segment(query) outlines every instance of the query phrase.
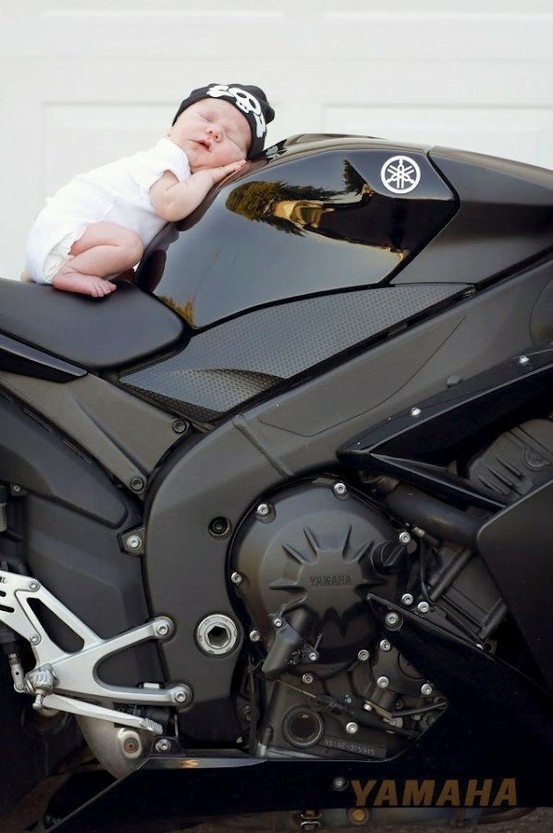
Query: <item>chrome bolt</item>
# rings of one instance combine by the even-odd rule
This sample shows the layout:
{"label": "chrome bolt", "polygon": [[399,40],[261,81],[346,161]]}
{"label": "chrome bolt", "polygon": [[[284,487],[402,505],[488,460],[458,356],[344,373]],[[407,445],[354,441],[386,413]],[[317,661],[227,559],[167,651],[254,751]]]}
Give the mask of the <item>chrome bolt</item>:
{"label": "chrome bolt", "polygon": [[341,482],[338,482],[333,485],[332,490],[336,497],[344,497],[347,493],[347,487],[345,483]]}
{"label": "chrome bolt", "polygon": [[174,690],[173,695],[173,700],[177,703],[182,704],[186,703],[189,699],[191,693],[188,687],[182,686]]}
{"label": "chrome bolt", "polygon": [[237,585],[241,584],[243,580],[243,576],[238,572],[233,572],[231,575],[231,582]]}
{"label": "chrome bolt", "polygon": [[316,662],[319,658],[318,652],[314,650],[313,650],[309,652],[308,657],[309,661],[314,662]]}
{"label": "chrome bolt", "polygon": [[259,504],[256,510],[256,514],[260,517],[267,517],[270,513],[270,506],[266,503],[262,503],[260,504]]}
{"label": "chrome bolt", "polygon": [[403,545],[408,545],[411,540],[411,535],[406,530],[401,532],[400,531],[398,538],[399,542]]}
{"label": "chrome bolt", "polygon": [[31,636],[29,641],[30,641],[31,644],[36,645],[40,642],[40,636],[37,634],[35,634]]}
{"label": "chrome bolt", "polygon": [[528,365],[530,361],[529,357],[525,355],[523,355],[519,357],[518,362],[519,365],[524,366]]}
{"label": "chrome bolt", "polygon": [[136,535],[132,535],[127,538],[126,544],[129,549],[139,549],[142,545],[142,540],[140,536]]}
{"label": "chrome bolt", "polygon": [[425,530],[422,528],[417,526],[413,526],[412,529],[413,534],[420,538],[424,537],[426,534]]}
{"label": "chrome bolt", "polygon": [[429,683],[424,683],[421,687],[420,691],[423,696],[430,696],[433,692],[433,686]]}
{"label": "chrome bolt", "polygon": [[338,776],[333,779],[332,783],[332,787],[334,790],[341,791],[345,789],[348,783],[346,778],[342,776]]}
{"label": "chrome bolt", "polygon": [[346,732],[349,734],[355,734],[357,733],[359,729],[359,725],[355,722],[351,721],[346,724]]}
{"label": "chrome bolt", "polygon": [[378,687],[382,689],[384,689],[388,687],[390,682],[388,677],[384,676],[380,676],[377,680],[376,682]]}
{"label": "chrome bolt", "polygon": [[383,639],[379,644],[380,650],[384,651],[385,652],[389,652],[392,648],[391,644],[387,639]]}
{"label": "chrome bolt", "polygon": [[142,491],[145,485],[145,482],[142,477],[136,476],[131,479],[130,483],[130,487],[133,491],[138,492]]}
{"label": "chrome bolt", "polygon": [[283,626],[283,621],[281,618],[277,617],[273,620],[273,624],[275,628],[279,628]]}
{"label": "chrome bolt", "polygon": [[406,593],[402,595],[401,601],[405,606],[409,606],[413,604],[414,598],[412,594],[410,593]]}
{"label": "chrome bolt", "polygon": [[12,494],[19,494],[22,492],[22,488],[20,485],[16,484],[12,484],[11,486],[11,490]]}
{"label": "chrome bolt", "polygon": [[180,434],[185,433],[188,427],[187,423],[182,420],[178,419],[173,421],[172,425],[172,429],[175,433]]}
{"label": "chrome bolt", "polygon": [[155,742],[155,750],[161,753],[168,752],[171,748],[171,742],[166,738],[161,738]]}
{"label": "chrome bolt", "polygon": [[366,662],[369,658],[370,655],[368,650],[364,649],[361,649],[358,653],[358,660],[362,662]]}
{"label": "chrome bolt", "polygon": [[388,612],[385,617],[385,624],[389,627],[394,627],[398,625],[400,621],[399,615],[395,612]]}
{"label": "chrome bolt", "polygon": [[163,620],[155,624],[155,631],[156,635],[161,636],[165,636],[170,633],[171,627],[168,621]]}
{"label": "chrome bolt", "polygon": [[419,407],[415,406],[416,407],[412,407],[410,411],[410,415],[415,418],[420,416],[421,414],[421,410]]}
{"label": "chrome bolt", "polygon": [[259,630],[255,630],[255,629],[250,632],[249,637],[250,641],[252,642],[256,642],[260,641],[261,637]]}
{"label": "chrome bolt", "polygon": [[28,586],[29,591],[37,591],[40,587],[39,583],[36,581],[31,581]]}
{"label": "chrome bolt", "polygon": [[306,673],[302,675],[302,681],[305,685],[309,685],[313,683],[314,681],[314,675],[310,673]]}
{"label": "chrome bolt", "polygon": [[430,609],[430,607],[429,603],[425,601],[421,601],[417,606],[417,609],[419,613],[424,614],[428,613]]}

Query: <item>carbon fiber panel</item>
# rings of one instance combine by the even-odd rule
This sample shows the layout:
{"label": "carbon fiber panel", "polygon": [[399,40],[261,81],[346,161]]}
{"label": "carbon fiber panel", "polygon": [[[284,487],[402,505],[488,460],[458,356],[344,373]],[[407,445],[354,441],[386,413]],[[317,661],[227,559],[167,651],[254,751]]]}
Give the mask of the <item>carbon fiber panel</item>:
{"label": "carbon fiber panel", "polygon": [[120,382],[193,419],[212,421],[282,382],[312,370],[321,363],[423,313],[466,290],[466,285],[457,284],[423,285],[379,288],[316,297],[256,310],[195,335],[183,351],[167,360],[121,377]]}

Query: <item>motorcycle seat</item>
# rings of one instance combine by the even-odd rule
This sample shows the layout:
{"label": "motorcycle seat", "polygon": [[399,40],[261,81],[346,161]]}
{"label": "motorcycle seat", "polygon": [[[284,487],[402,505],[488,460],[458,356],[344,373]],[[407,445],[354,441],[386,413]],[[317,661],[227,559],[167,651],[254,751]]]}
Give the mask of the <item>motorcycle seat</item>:
{"label": "motorcycle seat", "polygon": [[101,300],[57,290],[52,287],[0,278],[0,333],[44,351],[86,369],[98,370],[131,365],[153,354],[169,349],[183,336],[185,325],[182,319],[167,306],[154,297],[126,282],[119,283],[116,291]]}

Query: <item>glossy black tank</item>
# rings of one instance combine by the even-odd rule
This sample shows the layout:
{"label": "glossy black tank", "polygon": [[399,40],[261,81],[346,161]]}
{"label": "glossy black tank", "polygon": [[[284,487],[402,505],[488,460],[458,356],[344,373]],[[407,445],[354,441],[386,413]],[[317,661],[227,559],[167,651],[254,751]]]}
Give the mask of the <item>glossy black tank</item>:
{"label": "glossy black tank", "polygon": [[191,217],[179,224],[165,228],[153,244],[138,273],[138,286],[150,290],[180,313],[194,329],[199,329],[253,308],[307,296],[377,285],[393,278],[449,221],[458,208],[458,199],[421,148],[392,145],[382,141],[360,137],[307,135],[294,137],[274,147],[213,194]]}
{"label": "glossy black tank", "polygon": [[316,295],[410,283],[480,284],[535,258],[553,244],[553,172],[520,163],[451,149],[415,147],[355,135],[298,135],[270,148],[240,174],[213,191],[196,212],[180,224],[166,227],[152,245],[139,270],[136,282],[177,311],[197,331],[252,309]]}

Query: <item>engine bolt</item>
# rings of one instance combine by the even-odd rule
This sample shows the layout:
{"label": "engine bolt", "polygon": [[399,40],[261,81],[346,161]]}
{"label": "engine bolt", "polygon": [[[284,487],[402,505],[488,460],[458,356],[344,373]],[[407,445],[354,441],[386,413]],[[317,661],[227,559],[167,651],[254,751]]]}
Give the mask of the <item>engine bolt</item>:
{"label": "engine bolt", "polygon": [[385,623],[388,627],[392,628],[397,627],[400,622],[400,617],[396,612],[390,611],[392,612],[387,613],[385,617]]}
{"label": "engine bolt", "polygon": [[163,620],[155,624],[155,631],[156,635],[161,636],[167,636],[170,631],[170,626],[169,622]]}
{"label": "engine bolt", "polygon": [[35,634],[31,636],[29,641],[30,641],[31,644],[36,645],[40,642],[40,636],[37,634]]}
{"label": "engine bolt", "polygon": [[175,703],[183,704],[187,702],[190,698],[191,693],[187,686],[182,686],[174,690],[173,695],[173,699]]}
{"label": "engine bolt", "polygon": [[389,652],[392,648],[391,644],[387,639],[383,639],[379,644],[380,650],[384,651],[385,652]]}
{"label": "engine bolt", "polygon": [[405,530],[401,532],[400,532],[398,537],[399,541],[402,545],[406,545],[410,543],[411,539],[411,535]]}
{"label": "engine bolt", "polygon": [[270,514],[270,508],[269,504],[265,503],[260,503],[262,504],[259,504],[256,510],[256,514],[260,517],[265,518]]}
{"label": "engine bolt", "polygon": [[342,776],[338,776],[333,779],[332,783],[332,787],[334,790],[341,791],[345,789],[348,783],[346,778]]}
{"label": "engine bolt", "polygon": [[523,355],[519,357],[518,361],[519,365],[524,366],[528,364],[529,364],[530,360],[528,356],[524,355]]}
{"label": "engine bolt", "polygon": [[409,606],[413,604],[414,598],[412,594],[410,593],[406,593],[402,595],[401,601],[405,606]]}
{"label": "engine bolt", "polygon": [[336,497],[344,497],[347,493],[347,487],[345,483],[341,482],[338,482],[333,485],[332,490]]}
{"label": "engine bolt", "polygon": [[231,575],[231,582],[237,585],[241,584],[243,580],[243,576],[238,572],[233,572]]}
{"label": "engine bolt", "polygon": [[415,406],[416,407],[412,407],[410,411],[410,415],[415,418],[420,416],[421,414],[421,410],[419,407]]}
{"label": "engine bolt", "polygon": [[126,546],[130,549],[139,549],[142,545],[142,538],[138,535],[130,535],[126,541]]}
{"label": "engine bolt", "polygon": [[157,740],[155,744],[155,750],[161,753],[168,752],[171,748],[171,743],[169,739],[165,738],[160,738],[162,739]]}
{"label": "engine bolt", "polygon": [[29,591],[37,591],[40,587],[39,583],[36,581],[31,581],[28,586]]}
{"label": "engine bolt", "polygon": [[281,618],[277,617],[273,620],[273,624],[275,628],[279,628],[283,626],[283,621]]}
{"label": "engine bolt", "polygon": [[424,614],[428,613],[430,609],[430,607],[429,603],[425,601],[421,601],[417,606],[417,609],[419,613]]}
{"label": "engine bolt", "polygon": [[318,658],[319,660],[319,655],[317,651],[313,650],[314,651],[310,651],[308,655],[308,659],[312,662],[317,662]]}
{"label": "engine bolt", "polygon": [[369,658],[370,655],[368,650],[366,649],[361,649],[358,653],[358,660],[362,662],[366,662]]}
{"label": "engine bolt", "polygon": [[390,682],[388,677],[384,676],[380,676],[377,680],[376,682],[378,687],[382,689],[384,689],[388,687]]}
{"label": "engine bolt", "polygon": [[123,749],[126,754],[131,755],[136,754],[140,748],[140,744],[138,738],[132,737],[126,737],[123,742]]}
{"label": "engine bolt", "polygon": [[255,629],[250,632],[249,637],[250,641],[252,642],[256,642],[260,641],[261,637],[259,630],[255,630]]}
{"label": "engine bolt", "polygon": [[424,683],[421,687],[420,691],[423,696],[430,696],[433,692],[433,686],[429,683]]}
{"label": "engine bolt", "polygon": [[349,734],[355,734],[357,733],[359,729],[359,725],[355,722],[351,721],[346,724],[346,732]]}
{"label": "engine bolt", "polygon": [[314,681],[314,675],[310,673],[306,673],[302,675],[302,681],[305,685],[309,685],[313,683]]}
{"label": "engine bolt", "polygon": [[180,419],[177,419],[173,421],[171,428],[174,432],[178,434],[184,434],[188,429],[188,423]]}

